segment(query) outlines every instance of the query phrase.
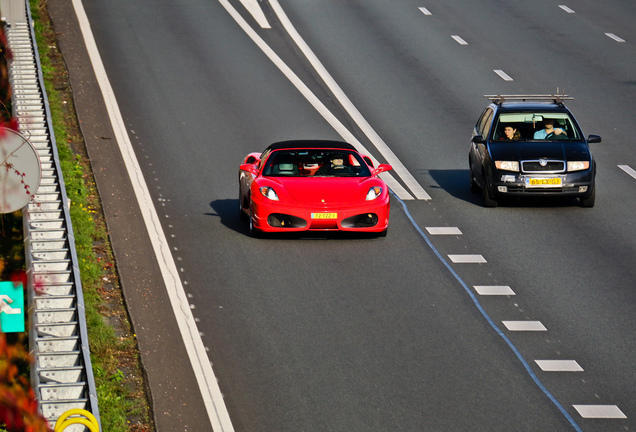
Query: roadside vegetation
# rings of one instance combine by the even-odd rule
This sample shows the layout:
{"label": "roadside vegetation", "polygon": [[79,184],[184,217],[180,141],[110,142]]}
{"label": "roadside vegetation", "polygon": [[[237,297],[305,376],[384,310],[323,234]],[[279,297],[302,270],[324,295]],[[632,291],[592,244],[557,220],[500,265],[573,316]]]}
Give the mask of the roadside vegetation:
{"label": "roadside vegetation", "polygon": [[[66,67],[57,45],[55,32],[51,24],[46,7],[46,0],[29,0],[54,130],[62,173],[70,203],[70,211],[85,303],[92,364],[96,382],[102,430],[110,432],[152,431],[150,410],[144,390],[143,377],[135,337],[131,329],[118,280],[99,197],[93,178],[90,165],[76,117]],[[0,259],[0,273],[24,269],[24,256],[21,227],[21,216],[19,212],[13,215],[3,215],[0,219],[0,245],[3,257],[16,259]]]}

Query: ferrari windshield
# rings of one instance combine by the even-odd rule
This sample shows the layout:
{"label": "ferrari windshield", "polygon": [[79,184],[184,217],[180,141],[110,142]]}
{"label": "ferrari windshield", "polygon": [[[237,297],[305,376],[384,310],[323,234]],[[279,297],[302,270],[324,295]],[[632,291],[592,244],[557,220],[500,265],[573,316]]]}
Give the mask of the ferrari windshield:
{"label": "ferrari windshield", "polygon": [[351,151],[339,149],[296,149],[294,150],[280,150],[272,152],[268,158],[263,172],[263,176],[284,177],[366,177],[371,176],[370,169],[358,153]]}
{"label": "ferrari windshield", "polygon": [[577,128],[575,123],[571,118],[568,113],[562,112],[522,112],[518,113],[510,112],[501,112],[494,125],[492,138],[495,140],[509,141],[520,140],[581,140],[581,135]]}

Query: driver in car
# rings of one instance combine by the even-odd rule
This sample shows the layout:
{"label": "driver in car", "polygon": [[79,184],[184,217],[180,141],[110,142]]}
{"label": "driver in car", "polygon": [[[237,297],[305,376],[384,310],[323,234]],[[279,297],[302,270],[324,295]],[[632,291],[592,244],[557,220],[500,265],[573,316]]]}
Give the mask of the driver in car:
{"label": "driver in car", "polygon": [[544,125],[544,129],[536,131],[534,134],[534,139],[545,139],[553,135],[562,135],[567,136],[566,132],[560,128],[554,128],[554,119],[547,119],[547,118],[543,120]]}
{"label": "driver in car", "polygon": [[320,175],[328,175],[349,174],[352,172],[350,168],[344,165],[344,160],[343,156],[339,155],[335,155],[330,159],[330,163],[322,166],[319,170],[317,174]]}

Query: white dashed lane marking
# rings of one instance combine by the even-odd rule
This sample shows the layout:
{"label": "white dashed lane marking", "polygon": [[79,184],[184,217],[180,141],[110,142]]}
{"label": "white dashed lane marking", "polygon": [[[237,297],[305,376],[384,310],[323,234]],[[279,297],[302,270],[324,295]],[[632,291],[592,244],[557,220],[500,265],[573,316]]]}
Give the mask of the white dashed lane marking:
{"label": "white dashed lane marking", "polygon": [[605,33],[605,35],[614,40],[621,43],[625,42],[625,40],[612,33]]}
{"label": "white dashed lane marking", "polygon": [[583,368],[574,360],[534,360],[537,364],[543,371],[548,372],[582,372]]}
{"label": "white dashed lane marking", "polygon": [[456,35],[452,35],[451,37],[461,45],[468,45],[468,43],[463,39],[460,36]]}
{"label": "white dashed lane marking", "polygon": [[506,327],[509,331],[547,331],[547,328],[539,321],[501,321]]}
{"label": "white dashed lane marking", "polygon": [[478,254],[451,254],[453,255],[448,255],[449,259],[454,263],[485,263],[487,262],[483,256]]}
{"label": "white dashed lane marking", "polygon": [[565,5],[559,5],[560,8],[566,12],[570,14],[572,14],[576,12],[567,6]]}
{"label": "white dashed lane marking", "polygon": [[462,233],[460,229],[456,227],[426,227],[426,229],[430,235],[461,235]]}
{"label": "white dashed lane marking", "polygon": [[474,288],[479,295],[515,295],[515,292],[508,286],[474,286]]}
{"label": "white dashed lane marking", "polygon": [[502,70],[494,70],[495,73],[500,76],[503,80],[508,81],[513,81],[513,79],[507,74]]}
{"label": "white dashed lane marking", "polygon": [[623,419],[628,417],[615,405],[573,405],[573,406],[583,418],[594,418],[617,419]]}
{"label": "white dashed lane marking", "polygon": [[633,178],[636,179],[636,170],[632,169],[630,166],[626,165],[618,165],[618,167],[629,175]]}
{"label": "white dashed lane marking", "polygon": [[424,7],[419,7],[419,9],[423,14],[429,16],[433,14],[426,8]]}

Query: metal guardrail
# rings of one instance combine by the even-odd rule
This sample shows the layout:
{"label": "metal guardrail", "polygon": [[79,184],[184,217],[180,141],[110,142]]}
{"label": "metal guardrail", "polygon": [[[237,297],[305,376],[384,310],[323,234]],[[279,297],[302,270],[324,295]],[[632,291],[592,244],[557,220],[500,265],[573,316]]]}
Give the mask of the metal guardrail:
{"label": "metal guardrail", "polygon": [[[42,414],[52,425],[69,410],[80,409],[93,414],[101,430],[96,390],[90,356],[82,289],[69,210],[69,201],[66,195],[41,68],[28,0],[1,0],[2,12],[10,11],[11,16],[3,15],[6,20],[6,33],[9,46],[13,53],[13,60],[9,66],[9,73],[13,91],[13,109],[19,123],[19,130],[35,147],[40,158],[42,170],[42,180],[33,202],[23,209],[24,231],[28,280],[29,329],[30,349],[35,360],[31,373],[31,380]],[[64,429],[69,432],[88,431],[87,425],[74,424]]]}

